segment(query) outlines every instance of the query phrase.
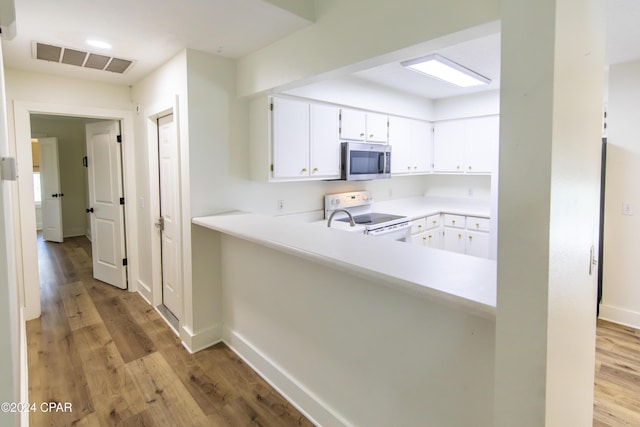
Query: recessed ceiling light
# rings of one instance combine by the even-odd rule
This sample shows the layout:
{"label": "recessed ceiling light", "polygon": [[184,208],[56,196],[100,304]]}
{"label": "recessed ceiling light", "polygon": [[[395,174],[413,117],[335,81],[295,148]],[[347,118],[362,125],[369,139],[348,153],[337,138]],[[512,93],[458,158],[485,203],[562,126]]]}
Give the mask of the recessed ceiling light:
{"label": "recessed ceiling light", "polygon": [[402,62],[401,65],[412,70],[461,87],[470,87],[485,84],[489,84],[491,80],[467,68],[448,59],[436,54],[432,54],[424,57],[408,61]]}
{"label": "recessed ceiling light", "polygon": [[93,39],[90,39],[86,40],[86,43],[91,46],[102,49],[111,49],[112,45],[106,42],[98,40]]}

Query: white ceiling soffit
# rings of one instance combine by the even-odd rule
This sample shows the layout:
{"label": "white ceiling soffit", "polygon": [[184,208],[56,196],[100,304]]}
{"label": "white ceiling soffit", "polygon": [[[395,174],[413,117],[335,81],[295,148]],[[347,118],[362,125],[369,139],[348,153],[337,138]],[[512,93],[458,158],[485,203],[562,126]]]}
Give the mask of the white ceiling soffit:
{"label": "white ceiling soffit", "polygon": [[[435,52],[424,52],[423,56],[433,53],[437,53],[446,58],[489,78],[491,82],[487,85],[466,88],[462,88],[427,76],[405,68],[401,65],[399,61],[391,63],[354,73],[353,76],[365,81],[400,91],[432,99],[436,99],[499,89],[500,77],[500,33],[482,37],[439,49]],[[415,58],[406,58],[407,61]]]}
{"label": "white ceiling soffit", "polygon": [[32,54],[35,59],[99,70],[122,74],[128,70],[133,65],[134,61],[91,52],[68,48],[34,41],[32,44]]}

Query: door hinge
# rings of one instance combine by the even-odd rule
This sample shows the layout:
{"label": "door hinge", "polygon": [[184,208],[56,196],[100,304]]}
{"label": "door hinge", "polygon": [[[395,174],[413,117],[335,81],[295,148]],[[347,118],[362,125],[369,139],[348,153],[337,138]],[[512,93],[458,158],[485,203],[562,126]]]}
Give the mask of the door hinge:
{"label": "door hinge", "polygon": [[128,265],[128,261],[127,258],[123,258],[122,263],[123,266],[127,266]]}
{"label": "door hinge", "polygon": [[119,200],[119,204],[122,205],[126,204],[125,203],[125,198],[123,197],[122,196]]}
{"label": "door hinge", "polygon": [[122,143],[122,135],[117,135],[117,141],[118,143]]}
{"label": "door hinge", "polygon": [[84,167],[87,168],[88,168],[88,157],[86,156],[84,156],[82,162]]}
{"label": "door hinge", "polygon": [[270,111],[273,111],[274,107],[273,103],[270,103]]}
{"label": "door hinge", "polygon": [[270,171],[273,172],[274,172],[274,166],[272,163],[270,166]]}

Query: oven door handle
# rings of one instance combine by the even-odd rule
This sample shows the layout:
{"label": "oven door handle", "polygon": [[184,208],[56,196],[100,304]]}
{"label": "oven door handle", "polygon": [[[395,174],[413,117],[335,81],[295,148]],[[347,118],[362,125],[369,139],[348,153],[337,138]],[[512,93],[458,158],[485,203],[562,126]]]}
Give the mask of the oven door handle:
{"label": "oven door handle", "polygon": [[376,230],[370,230],[368,233],[369,235],[380,236],[387,234],[396,232],[401,231],[410,227],[409,221],[405,223],[401,223],[394,226],[381,228]]}

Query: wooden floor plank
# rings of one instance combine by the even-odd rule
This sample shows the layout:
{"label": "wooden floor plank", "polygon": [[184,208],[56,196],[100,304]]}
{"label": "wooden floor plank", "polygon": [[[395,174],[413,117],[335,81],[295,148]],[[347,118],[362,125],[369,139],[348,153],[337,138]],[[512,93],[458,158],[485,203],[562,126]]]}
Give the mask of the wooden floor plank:
{"label": "wooden floor plank", "polygon": [[137,359],[154,352],[156,350],[154,344],[139,324],[133,318],[125,304],[117,297],[105,299],[95,305],[109,332],[120,352],[125,363]]}
{"label": "wooden floor plank", "polygon": [[107,425],[118,425],[123,421],[143,411],[147,408],[144,400],[133,379],[127,370],[119,353],[104,324],[100,323],[81,328],[73,332],[79,347],[79,355],[82,360],[90,391],[93,398],[96,410],[100,415],[100,420],[107,421]]}
{"label": "wooden floor plank", "polygon": [[155,352],[144,357],[134,360],[126,365],[142,393],[145,400],[149,406],[150,414],[157,423],[168,423],[175,426],[204,426],[208,425],[206,415],[187,390],[160,353]]}
{"label": "wooden floor plank", "polygon": [[86,291],[82,282],[74,282],[67,285],[59,287],[60,295],[62,299],[68,322],[71,330],[75,330],[86,326],[98,323],[102,323],[101,317],[97,311],[93,301]]}

